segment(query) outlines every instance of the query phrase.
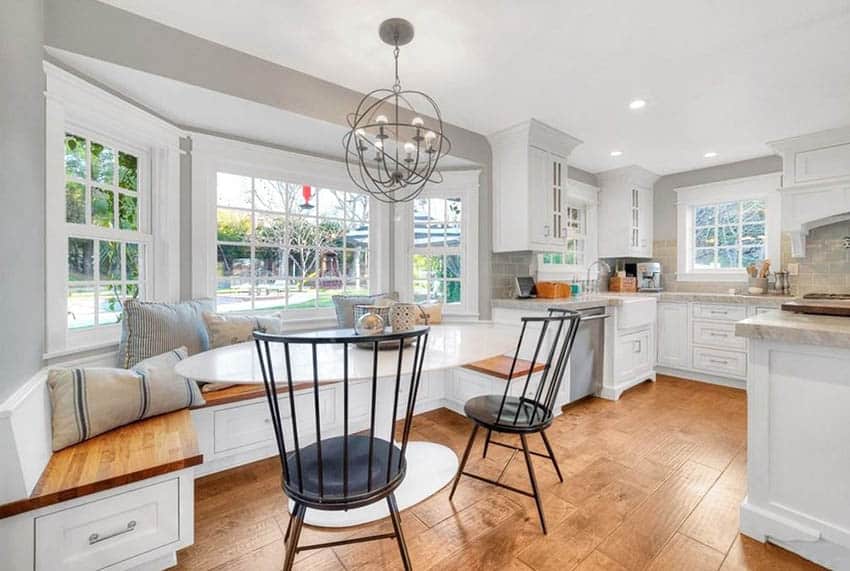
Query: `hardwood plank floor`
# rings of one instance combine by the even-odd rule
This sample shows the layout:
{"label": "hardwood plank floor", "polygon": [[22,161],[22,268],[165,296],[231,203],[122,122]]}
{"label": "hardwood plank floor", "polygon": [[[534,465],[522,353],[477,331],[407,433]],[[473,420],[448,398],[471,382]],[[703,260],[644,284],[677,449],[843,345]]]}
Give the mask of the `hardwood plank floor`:
{"label": "hardwood plank floor", "polygon": [[[550,532],[543,536],[532,499],[464,477],[451,503],[447,488],[401,514],[413,565],[418,569],[482,569],[620,571],[639,569],[807,570],[820,568],[778,547],[761,544],[738,534],[738,507],[746,491],[746,396],[743,391],[660,376],[657,384],[646,383],[626,392],[618,403],[593,398],[566,408],[548,432],[566,480],[560,483],[548,459],[533,457]],[[189,570],[228,569],[273,570],[283,566],[283,534],[289,519],[280,487],[279,460],[273,458],[197,480],[195,545],[178,553],[178,568]],[[301,552],[296,569],[402,569],[396,543],[389,540]],[[443,443],[461,454],[472,425],[461,416],[443,409],[415,417],[412,439]],[[481,458],[482,439],[478,440],[467,469],[524,489],[529,485],[521,453],[492,445],[486,459]],[[390,531],[388,520],[364,526],[330,531],[305,526],[301,543],[316,543]],[[532,449],[543,451],[539,436],[529,439]]]}

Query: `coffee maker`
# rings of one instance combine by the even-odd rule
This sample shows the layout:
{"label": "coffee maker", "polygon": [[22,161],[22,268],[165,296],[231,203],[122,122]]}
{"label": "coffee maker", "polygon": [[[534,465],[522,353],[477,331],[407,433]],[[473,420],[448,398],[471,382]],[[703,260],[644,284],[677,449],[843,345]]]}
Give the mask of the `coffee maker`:
{"label": "coffee maker", "polygon": [[662,291],[662,271],[661,264],[657,262],[643,262],[636,264],[637,287],[638,291]]}

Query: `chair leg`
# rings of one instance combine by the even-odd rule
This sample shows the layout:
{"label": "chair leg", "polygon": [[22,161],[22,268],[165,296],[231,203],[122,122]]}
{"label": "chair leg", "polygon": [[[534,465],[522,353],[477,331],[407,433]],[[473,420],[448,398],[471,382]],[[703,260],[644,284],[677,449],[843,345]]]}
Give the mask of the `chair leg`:
{"label": "chair leg", "polygon": [[540,433],[545,446],[550,458],[552,461],[557,474],[561,483],[565,482],[561,472],[556,458],[547,436],[546,437],[545,431],[541,431]]}
{"label": "chair leg", "polygon": [[387,501],[400,553],[405,570],[410,571],[412,566],[403,533],[400,515],[394,493],[387,496]]}
{"label": "chair leg", "polygon": [[286,542],[285,560],[283,570],[288,571],[292,569],[297,551],[297,546],[302,528],[303,524],[306,507],[302,504],[296,503],[292,513],[290,523],[291,531],[288,542]]}
{"label": "chair leg", "polygon": [[533,491],[534,498],[544,534],[547,534],[546,524],[541,499],[531,458],[525,434],[520,434],[521,441],[524,455]]}
{"label": "chair leg", "polygon": [[475,424],[472,431],[460,464],[454,481],[452,487],[449,498],[451,500],[455,492],[463,471],[467,462],[468,458],[470,452],[480,425]]}
{"label": "chair leg", "polygon": [[488,429],[487,432],[484,445],[483,454],[482,458],[486,458],[486,456],[490,442],[492,433],[492,430]]}

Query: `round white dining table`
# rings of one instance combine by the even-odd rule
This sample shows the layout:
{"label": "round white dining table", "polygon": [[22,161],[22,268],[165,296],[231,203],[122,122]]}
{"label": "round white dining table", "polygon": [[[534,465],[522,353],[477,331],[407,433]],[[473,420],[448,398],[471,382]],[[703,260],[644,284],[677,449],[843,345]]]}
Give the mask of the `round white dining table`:
{"label": "round white dining table", "polygon": [[[469,322],[432,325],[429,333],[422,372],[459,367],[488,358],[514,352],[518,337],[518,328],[488,323]],[[407,472],[405,479],[396,491],[396,500],[402,510],[426,499],[444,487],[455,475],[458,464],[457,456],[451,448],[435,443],[410,441],[406,452]],[[178,363],[174,370],[180,375],[198,381],[238,384],[263,384],[263,379],[255,343],[251,341],[214,349],[194,355]],[[307,509],[305,524],[323,527],[345,527],[374,521],[389,516],[386,503],[378,503],[345,512]],[[318,345],[318,382],[342,382],[342,344]],[[312,360],[309,345],[302,348],[290,346],[293,383],[313,382]],[[372,378],[372,351],[349,350],[349,380]],[[397,351],[380,351],[377,376],[396,375]],[[282,345],[270,344],[277,377],[283,380],[285,368]],[[411,372],[413,348],[404,350],[403,373]]]}

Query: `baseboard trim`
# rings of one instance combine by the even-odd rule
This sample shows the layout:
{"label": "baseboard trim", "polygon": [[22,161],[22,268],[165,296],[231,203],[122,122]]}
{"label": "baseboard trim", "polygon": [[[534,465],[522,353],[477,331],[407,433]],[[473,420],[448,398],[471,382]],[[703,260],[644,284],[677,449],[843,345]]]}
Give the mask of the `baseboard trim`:
{"label": "baseboard trim", "polygon": [[656,369],[657,374],[679,378],[685,380],[734,388],[742,390],[746,390],[747,385],[746,380],[740,379],[735,379],[713,375],[696,371],[671,368],[661,366],[657,366]]}
{"label": "baseboard trim", "polygon": [[820,530],[760,506],[752,505],[746,497],[741,506],[740,519],[740,528],[742,533],[760,542],[769,542],[788,550],[806,559],[830,569],[850,569],[850,547],[833,542],[827,538],[832,534],[827,530]]}

